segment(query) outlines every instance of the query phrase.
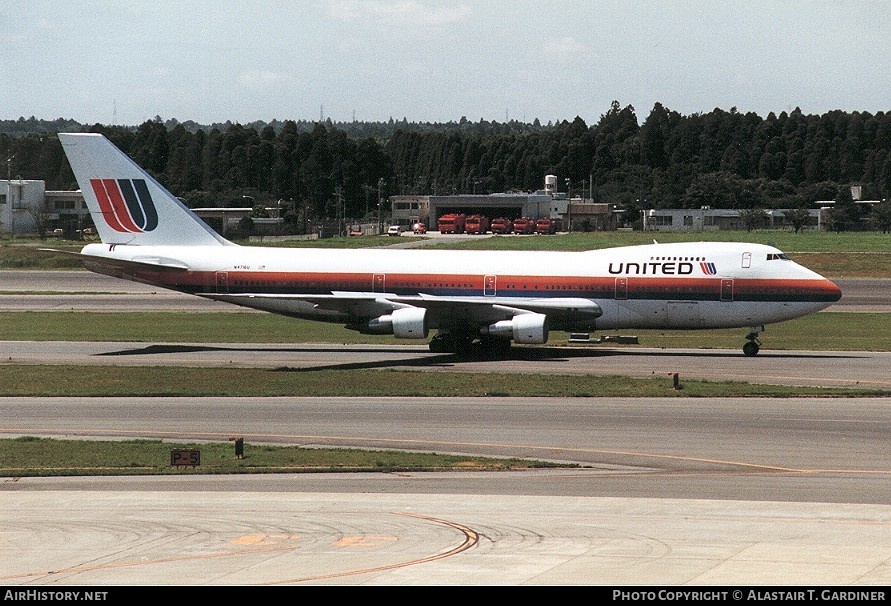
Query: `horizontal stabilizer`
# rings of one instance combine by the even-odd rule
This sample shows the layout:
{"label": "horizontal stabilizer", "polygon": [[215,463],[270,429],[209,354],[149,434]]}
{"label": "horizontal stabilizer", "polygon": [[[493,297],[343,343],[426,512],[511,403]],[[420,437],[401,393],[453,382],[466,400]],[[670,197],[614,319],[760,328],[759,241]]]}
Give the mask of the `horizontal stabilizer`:
{"label": "horizontal stabilizer", "polygon": [[179,260],[159,257],[135,257],[131,259],[118,259],[110,257],[46,248],[42,248],[38,250],[79,258],[90,269],[94,266],[105,266],[120,269],[146,269],[180,271],[185,271],[191,268]]}

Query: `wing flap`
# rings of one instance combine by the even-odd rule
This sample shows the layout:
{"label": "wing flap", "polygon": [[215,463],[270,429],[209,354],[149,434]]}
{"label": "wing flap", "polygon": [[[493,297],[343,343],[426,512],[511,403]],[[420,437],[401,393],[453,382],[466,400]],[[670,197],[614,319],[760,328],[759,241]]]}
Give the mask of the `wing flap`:
{"label": "wing flap", "polygon": [[249,293],[230,294],[219,293],[215,294],[202,294],[203,297],[247,307],[294,316],[319,315],[341,316],[346,319],[370,319],[389,313],[396,309],[413,306],[392,301],[373,293],[338,293],[329,295],[307,294],[283,294]]}

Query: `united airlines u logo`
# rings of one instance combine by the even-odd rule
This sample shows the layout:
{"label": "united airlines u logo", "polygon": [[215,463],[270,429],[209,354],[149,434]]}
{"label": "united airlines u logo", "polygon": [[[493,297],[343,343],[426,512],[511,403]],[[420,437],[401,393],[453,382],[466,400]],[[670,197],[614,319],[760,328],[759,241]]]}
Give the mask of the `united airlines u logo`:
{"label": "united airlines u logo", "polygon": [[701,262],[700,267],[704,274],[709,275],[715,275],[717,272],[716,268],[715,263],[711,262]]}
{"label": "united airlines u logo", "polygon": [[158,217],[156,209],[144,179],[91,179],[90,183],[96,196],[103,216],[107,224],[116,231],[126,233],[140,233],[154,230],[158,224]]}

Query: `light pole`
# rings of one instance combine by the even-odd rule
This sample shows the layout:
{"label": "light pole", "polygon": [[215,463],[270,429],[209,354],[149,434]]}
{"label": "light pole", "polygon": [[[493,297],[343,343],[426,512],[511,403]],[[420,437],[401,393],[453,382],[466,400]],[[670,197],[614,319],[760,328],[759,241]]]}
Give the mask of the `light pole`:
{"label": "light pole", "polygon": [[10,225],[11,233],[13,238],[15,237],[14,226],[14,215],[12,211],[13,205],[12,207],[13,202],[11,192],[11,162],[14,156],[7,159],[7,203],[10,210],[11,227]]}

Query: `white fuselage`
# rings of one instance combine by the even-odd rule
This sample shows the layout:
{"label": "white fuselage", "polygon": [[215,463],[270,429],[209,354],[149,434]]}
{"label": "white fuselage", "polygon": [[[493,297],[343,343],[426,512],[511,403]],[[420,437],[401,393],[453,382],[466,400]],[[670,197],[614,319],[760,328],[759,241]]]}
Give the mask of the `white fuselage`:
{"label": "white fuselage", "polygon": [[[602,311],[595,324],[597,329],[632,328],[710,328],[756,326],[788,320],[824,309],[842,296],[838,287],[818,274],[790,260],[777,249],[766,245],[702,242],[635,246],[577,252],[404,250],[384,249],[286,249],[232,246],[136,246],[91,244],[82,252],[100,263],[87,263],[93,270],[274,312],[329,321],[343,321],[343,315],[300,300],[300,295],[322,296],[337,293],[365,293],[383,298],[421,296],[488,301],[501,305],[533,299],[582,299],[593,301]],[[145,269],[120,268],[97,259],[145,262]],[[152,269],[153,265],[186,267],[184,270]]]}

